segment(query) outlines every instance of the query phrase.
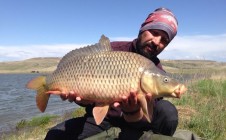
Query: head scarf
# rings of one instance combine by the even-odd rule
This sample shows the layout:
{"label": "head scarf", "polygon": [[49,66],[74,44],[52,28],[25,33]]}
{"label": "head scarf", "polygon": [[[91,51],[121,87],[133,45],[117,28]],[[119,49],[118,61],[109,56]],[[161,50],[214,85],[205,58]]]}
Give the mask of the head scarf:
{"label": "head scarf", "polygon": [[139,33],[139,34],[147,30],[156,29],[162,30],[166,32],[168,36],[170,41],[176,36],[177,32],[178,23],[176,18],[173,13],[169,10],[165,8],[159,8],[154,11],[154,12],[149,14],[147,18],[141,26]]}

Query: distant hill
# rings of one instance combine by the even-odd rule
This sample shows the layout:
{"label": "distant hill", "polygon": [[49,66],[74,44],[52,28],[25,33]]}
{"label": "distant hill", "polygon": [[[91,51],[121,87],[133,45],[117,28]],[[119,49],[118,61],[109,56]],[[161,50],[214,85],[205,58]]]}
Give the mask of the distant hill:
{"label": "distant hill", "polygon": [[209,71],[213,72],[224,71],[226,72],[226,62],[219,62],[208,60],[161,60],[161,62],[165,69],[171,72],[176,72],[183,71],[185,73],[190,73],[203,72],[208,70]]}
{"label": "distant hill", "polygon": [[[61,58],[57,57],[40,57],[38,58],[34,58],[21,61],[4,62],[0,62],[0,73],[42,73],[51,72],[55,70]],[[222,71],[226,71],[226,63],[219,62],[206,60],[161,60],[163,66],[166,71],[176,73],[183,71],[184,72],[200,72],[200,68],[202,70],[207,70]]]}
{"label": "distant hill", "polygon": [[56,69],[56,67],[59,62],[61,58],[55,57],[40,57],[38,58],[34,58],[21,61],[4,62],[0,62],[0,73],[24,73],[41,72],[39,73],[51,72]]}

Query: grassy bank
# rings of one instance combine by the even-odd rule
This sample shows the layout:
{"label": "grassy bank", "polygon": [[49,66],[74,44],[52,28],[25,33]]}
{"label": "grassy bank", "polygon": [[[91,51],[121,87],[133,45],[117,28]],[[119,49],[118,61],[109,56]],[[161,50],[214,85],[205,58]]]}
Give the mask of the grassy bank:
{"label": "grassy bank", "polygon": [[[188,83],[189,89],[187,93],[180,99],[173,99],[169,101],[173,102],[176,106],[179,113],[179,124],[178,128],[181,129],[190,130],[198,135],[204,139],[208,139],[221,140],[226,137],[226,106],[224,102],[226,99],[226,79],[203,79],[201,80],[196,80],[193,82]],[[47,132],[49,128],[64,120],[68,118],[81,116],[84,112],[84,108],[80,108],[74,112],[69,113],[62,116],[45,116],[37,118],[36,117],[31,120],[27,121],[23,120],[17,124],[17,131],[7,135],[3,135],[1,139],[13,140],[36,139],[43,139]]]}
{"label": "grassy bank", "polygon": [[56,69],[56,67],[59,62],[61,58],[53,57],[47,57],[43,58],[34,58],[21,61],[4,62],[0,62],[0,73],[33,73],[42,73],[51,72]]}
{"label": "grassy bank", "polygon": [[[34,58],[21,61],[1,62],[0,63],[0,74],[3,73],[30,73],[34,72],[45,73],[51,72],[55,70],[57,65],[61,59],[62,58],[54,57],[42,57],[38,58]],[[167,72],[174,73],[182,73],[180,72],[187,73],[196,73],[201,71],[199,70],[209,70],[218,72],[221,71],[226,70],[226,63],[213,61],[203,60],[161,60],[162,64]]]}
{"label": "grassy bank", "polygon": [[[197,134],[204,139],[216,139],[218,140],[225,139],[226,135],[226,105],[223,103],[226,99],[226,63],[222,63],[211,61],[178,61],[171,60],[169,61],[162,61],[164,67],[168,72],[176,74],[177,78],[186,83],[188,87],[187,94],[183,95],[181,99],[170,99],[176,106],[178,110],[179,114],[179,124],[178,128],[181,129],[191,130],[193,132]],[[80,109],[62,116],[51,116],[35,117],[30,120],[22,120],[17,123],[16,130],[10,133],[6,134],[0,136],[0,139],[7,140],[22,140],[33,139],[40,140],[44,139],[48,129],[61,122],[69,118],[81,116],[84,112],[84,109],[80,108]],[[32,71],[50,72],[56,68],[56,65],[60,59],[58,58],[39,58],[35,59],[31,59],[19,62],[0,63],[0,73],[21,73],[21,71],[28,73]],[[189,80],[183,79],[186,74],[190,76]]]}
{"label": "grassy bank", "polygon": [[187,129],[192,131],[199,135],[201,137],[205,139],[207,139],[222,140],[226,138],[226,107],[225,103],[226,97],[226,80],[218,79],[219,80],[207,79],[203,79],[190,84],[189,87],[189,92],[179,100],[173,100],[174,103],[177,107],[179,112],[180,120],[179,124],[179,128],[183,129]]}
{"label": "grassy bank", "polygon": [[67,113],[61,116],[46,115],[44,116],[39,117],[35,117],[30,120],[22,120],[16,124],[16,130],[12,130],[12,132],[0,135],[0,139],[3,140],[42,140],[44,139],[46,134],[49,129],[50,128],[61,122],[70,118],[83,116],[85,112],[84,108],[79,108],[75,110],[75,111]]}

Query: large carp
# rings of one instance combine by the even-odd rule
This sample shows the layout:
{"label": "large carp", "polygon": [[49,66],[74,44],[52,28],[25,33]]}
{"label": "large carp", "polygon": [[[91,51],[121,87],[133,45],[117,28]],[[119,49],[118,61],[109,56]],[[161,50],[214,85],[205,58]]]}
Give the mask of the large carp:
{"label": "large carp", "polygon": [[112,51],[109,39],[103,35],[97,44],[74,50],[64,56],[59,63],[56,70],[51,74],[46,77],[42,76],[33,79],[27,83],[27,88],[37,90],[36,102],[39,109],[44,112],[46,108],[50,94],[52,93],[56,94],[65,93],[69,93],[69,91],[73,91],[83,99],[95,102],[95,106],[93,112],[94,117],[97,124],[100,124],[108,112],[109,105],[116,101],[120,102],[123,96],[129,96],[130,92],[136,90],[137,91],[137,97],[146,118],[150,123],[150,116],[152,115],[153,103],[146,100],[145,95],[148,93],[152,93],[153,99],[159,97],[173,97],[178,98],[186,90],[185,86],[170,78],[163,71],[156,67],[154,63],[148,59],[136,53],[120,51]]}

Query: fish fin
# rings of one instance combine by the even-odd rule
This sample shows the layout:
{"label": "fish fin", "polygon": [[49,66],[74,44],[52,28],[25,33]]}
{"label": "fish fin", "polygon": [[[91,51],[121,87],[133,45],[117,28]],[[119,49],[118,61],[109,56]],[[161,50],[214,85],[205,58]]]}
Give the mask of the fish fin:
{"label": "fish fin", "polygon": [[40,76],[38,77],[37,77],[28,82],[26,86],[27,88],[36,90],[37,91],[36,100],[37,107],[39,108],[41,112],[44,112],[46,108],[49,98],[50,95],[47,93],[46,84],[46,77],[44,76]]}
{"label": "fish fin", "polygon": [[99,44],[100,48],[103,48],[100,50],[105,51],[112,51],[112,47],[111,47],[109,38],[103,35],[102,35],[99,41]]}
{"label": "fish fin", "polygon": [[155,102],[153,98],[152,100],[151,100],[147,102],[148,112],[150,120],[151,122],[153,114],[154,102]]}
{"label": "fish fin", "polygon": [[109,105],[104,105],[106,106],[95,106],[93,109],[93,114],[95,121],[97,125],[101,124],[101,123],[105,117],[108,111],[109,107]]}
{"label": "fish fin", "polygon": [[112,47],[111,47],[109,38],[108,38],[103,35],[102,35],[99,41],[100,42],[92,45],[90,45],[77,49],[73,50],[69,52],[62,58],[58,64],[57,68],[61,67],[61,66],[63,67],[67,64],[69,60],[72,61],[78,57],[85,56],[89,56],[89,55],[98,53],[103,52],[112,51]]}
{"label": "fish fin", "polygon": [[40,87],[37,91],[36,99],[36,103],[38,107],[41,112],[44,112],[47,106],[50,95],[50,94],[47,93],[47,91],[43,85],[42,87]]}
{"label": "fish fin", "polygon": [[40,76],[38,77],[37,77],[31,80],[26,84],[26,88],[31,89],[37,90],[39,87],[44,86],[42,85],[46,83],[45,80],[46,82],[46,77],[44,76]]}
{"label": "fish fin", "polygon": [[150,122],[151,122],[150,119],[148,109],[147,101],[145,95],[142,93],[138,93],[137,97],[143,112],[145,117],[146,117],[147,121]]}

